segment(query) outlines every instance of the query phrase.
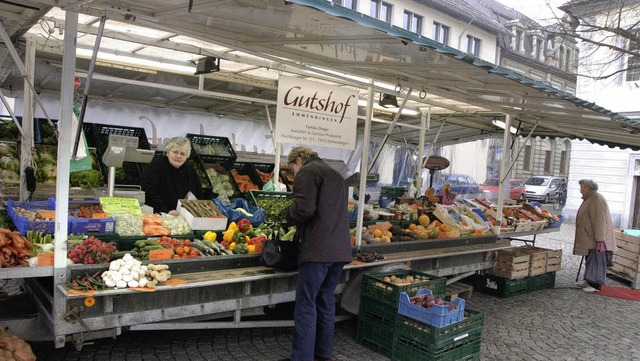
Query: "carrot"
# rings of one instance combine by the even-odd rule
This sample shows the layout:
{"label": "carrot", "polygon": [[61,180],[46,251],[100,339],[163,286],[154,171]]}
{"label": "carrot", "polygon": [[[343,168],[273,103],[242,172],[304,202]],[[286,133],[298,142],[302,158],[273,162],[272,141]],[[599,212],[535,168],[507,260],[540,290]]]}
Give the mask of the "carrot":
{"label": "carrot", "polygon": [[6,234],[11,233],[13,232],[8,229],[4,228],[0,228],[0,233],[2,234]]}
{"label": "carrot", "polygon": [[9,240],[6,238],[8,238],[4,233],[0,233],[0,247],[2,247],[8,244]]}

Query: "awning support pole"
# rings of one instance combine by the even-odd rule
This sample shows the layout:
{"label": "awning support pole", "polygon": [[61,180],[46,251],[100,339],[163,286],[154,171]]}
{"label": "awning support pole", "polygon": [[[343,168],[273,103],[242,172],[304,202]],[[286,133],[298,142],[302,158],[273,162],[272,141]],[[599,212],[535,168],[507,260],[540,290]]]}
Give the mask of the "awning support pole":
{"label": "awning support pole", "polygon": [[418,160],[416,163],[416,170],[415,174],[416,184],[416,188],[418,192],[422,189],[422,170],[424,167],[424,162],[423,160],[424,154],[425,138],[427,130],[427,119],[430,119],[431,113],[431,107],[428,107],[427,113],[421,111],[421,127],[419,139],[418,152]]}
{"label": "awning support pole", "polygon": [[58,287],[67,282],[67,259],[68,219],[69,196],[70,162],[68,156],[71,152],[72,126],[74,91],[74,80],[76,64],[76,53],[78,18],[77,13],[67,11],[65,17],[63,64],[60,92],[60,112],[57,158],[55,223],[54,240],[55,249],[54,256],[53,303],[52,314],[54,318],[53,325],[54,342],[57,348],[63,347],[65,343],[65,337],[62,322],[67,307],[66,298]]}
{"label": "awning support pole", "polygon": [[356,252],[359,253],[362,241],[362,233],[364,209],[365,191],[367,177],[368,173],[367,169],[371,169],[368,164],[370,138],[371,126],[371,122],[373,115],[374,90],[373,87],[373,78],[368,89],[367,107],[364,131],[361,161],[360,168],[360,175],[358,191],[358,202],[356,226]]}
{"label": "awning support pole", "polygon": [[[383,147],[391,134],[401,114],[401,112],[404,108],[413,89],[409,88],[407,94],[403,99],[402,103],[398,109],[391,124],[390,124],[388,129],[374,156],[368,169],[367,173],[361,173],[363,174],[367,174],[371,171],[377,160],[381,152]],[[373,100],[370,101],[367,110],[373,107]],[[370,122],[370,117],[368,121]]]}
{"label": "awning support pole", "polygon": [[25,78],[25,83],[27,83],[31,89],[33,96],[40,107],[44,115],[55,132],[55,128],[47,112],[41,99],[35,89],[32,81],[28,73],[7,33],[1,22],[0,23],[0,36],[4,42],[14,61],[23,78]]}
{"label": "awning support pole", "polygon": [[269,106],[266,104],[264,104],[265,108],[265,111],[272,141],[274,147],[275,157],[274,178],[273,178],[275,186],[276,186],[276,190],[279,190],[279,180],[280,168],[281,148],[280,144],[275,140],[273,124],[269,110]]}
{"label": "awning support pole", "polygon": [[78,150],[78,146],[82,132],[83,126],[83,122],[88,100],[88,96],[97,58],[97,54],[99,49],[107,17],[102,15],[100,22],[90,62],[83,94],[83,97],[80,112],[78,119],[78,124],[75,136],[75,140],[72,155],[72,159],[76,159]]}
{"label": "awning support pole", "polygon": [[[536,122],[521,145],[516,153],[515,157],[512,160],[510,165],[506,173],[504,174],[509,174],[515,164],[528,140],[532,137],[531,136],[537,127],[539,122]],[[506,179],[501,176],[501,183]]]}
{"label": "awning support pole", "polygon": [[511,169],[507,170],[507,152],[509,141],[512,116],[507,113],[505,121],[505,127],[503,135],[503,145],[502,143],[503,152],[501,162],[501,177],[500,175],[501,182],[499,188],[498,201],[496,225],[495,234],[500,235],[502,216],[504,201],[503,182],[507,175],[510,170]]}

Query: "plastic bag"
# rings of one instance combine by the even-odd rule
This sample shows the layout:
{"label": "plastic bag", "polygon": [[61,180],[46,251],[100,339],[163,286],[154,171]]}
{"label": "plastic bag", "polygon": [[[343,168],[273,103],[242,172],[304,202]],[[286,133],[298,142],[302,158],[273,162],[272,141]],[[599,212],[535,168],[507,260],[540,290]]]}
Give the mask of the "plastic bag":
{"label": "plastic bag", "polygon": [[[249,220],[253,227],[259,227],[264,221],[265,214],[264,209],[250,204],[244,198],[237,198],[231,202],[225,202],[219,198],[217,198],[212,200],[220,210],[223,215],[227,217],[229,222],[235,222],[241,219],[245,218]],[[242,211],[243,209],[246,213]]]}
{"label": "plastic bag", "polygon": [[589,282],[600,285],[605,284],[606,280],[607,258],[603,242],[597,242],[595,249],[590,249],[585,262],[585,272],[584,279]]}

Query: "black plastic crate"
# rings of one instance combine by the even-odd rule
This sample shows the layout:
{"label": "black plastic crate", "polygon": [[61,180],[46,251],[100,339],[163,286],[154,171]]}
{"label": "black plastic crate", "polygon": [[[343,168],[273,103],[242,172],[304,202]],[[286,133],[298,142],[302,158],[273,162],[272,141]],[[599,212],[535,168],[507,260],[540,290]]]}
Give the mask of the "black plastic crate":
{"label": "black plastic crate", "polygon": [[[261,179],[255,170],[252,164],[247,162],[234,162],[234,163],[230,171],[235,181],[238,188],[241,193],[246,193],[251,190],[260,190],[262,185]],[[246,183],[246,187],[241,187],[242,183],[236,177],[241,178],[248,177],[248,182]]]}
{"label": "black plastic crate", "polygon": [[233,148],[229,139],[225,137],[202,135],[189,133],[185,136],[191,141],[192,149],[205,163],[224,163],[226,168],[230,169],[237,158],[237,156]]}
{"label": "black plastic crate", "polygon": [[112,125],[93,123],[93,133],[96,139],[96,147],[102,155],[108,146],[109,142],[109,135],[113,134],[116,135],[130,136],[138,138],[138,149],[144,149],[149,150],[151,148],[144,128],[136,127],[131,127],[116,125]]}
{"label": "black plastic crate", "polygon": [[195,155],[192,153],[192,158],[200,164],[207,177],[209,180],[209,185],[211,185],[213,194],[212,198],[217,197],[221,192],[217,192],[218,188],[217,184],[212,181],[209,175],[213,172],[215,173],[215,177],[217,178],[222,175],[228,177],[228,181],[231,186],[231,195],[225,195],[228,197],[236,197],[241,194],[235,181],[233,177],[229,171],[230,169],[230,164],[222,160],[214,161],[210,159],[206,160],[202,159],[199,155]]}
{"label": "black plastic crate", "polygon": [[[275,164],[271,163],[265,163],[249,162],[254,168],[261,182],[260,187],[261,189],[269,180],[273,179],[273,172],[275,168]],[[280,181],[282,183],[284,182]]]}

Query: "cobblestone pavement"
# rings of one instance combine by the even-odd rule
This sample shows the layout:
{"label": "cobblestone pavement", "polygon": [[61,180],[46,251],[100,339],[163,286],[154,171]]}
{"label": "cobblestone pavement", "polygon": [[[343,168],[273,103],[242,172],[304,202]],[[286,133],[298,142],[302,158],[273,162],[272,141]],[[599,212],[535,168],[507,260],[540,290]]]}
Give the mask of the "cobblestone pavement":
{"label": "cobblestone pavement", "polygon": [[[563,225],[559,232],[537,236],[536,245],[547,248],[563,249],[563,269],[557,273],[555,288],[502,299],[476,292],[467,302],[466,307],[484,312],[485,317],[480,361],[535,360],[640,360],[640,339],[638,328],[640,321],[640,302],[588,294],[575,287],[575,279],[580,258],[572,255],[573,225]],[[54,349],[50,343],[33,344],[38,360],[245,360],[276,360],[288,356],[291,345],[292,328],[265,328],[259,329],[226,330],[126,332],[115,339],[102,339],[86,345],[78,353],[71,344],[61,349]],[[343,361],[380,361],[389,359],[356,343],[357,320],[349,320],[337,323],[334,358]],[[608,285],[629,287],[626,283],[608,279]]]}

